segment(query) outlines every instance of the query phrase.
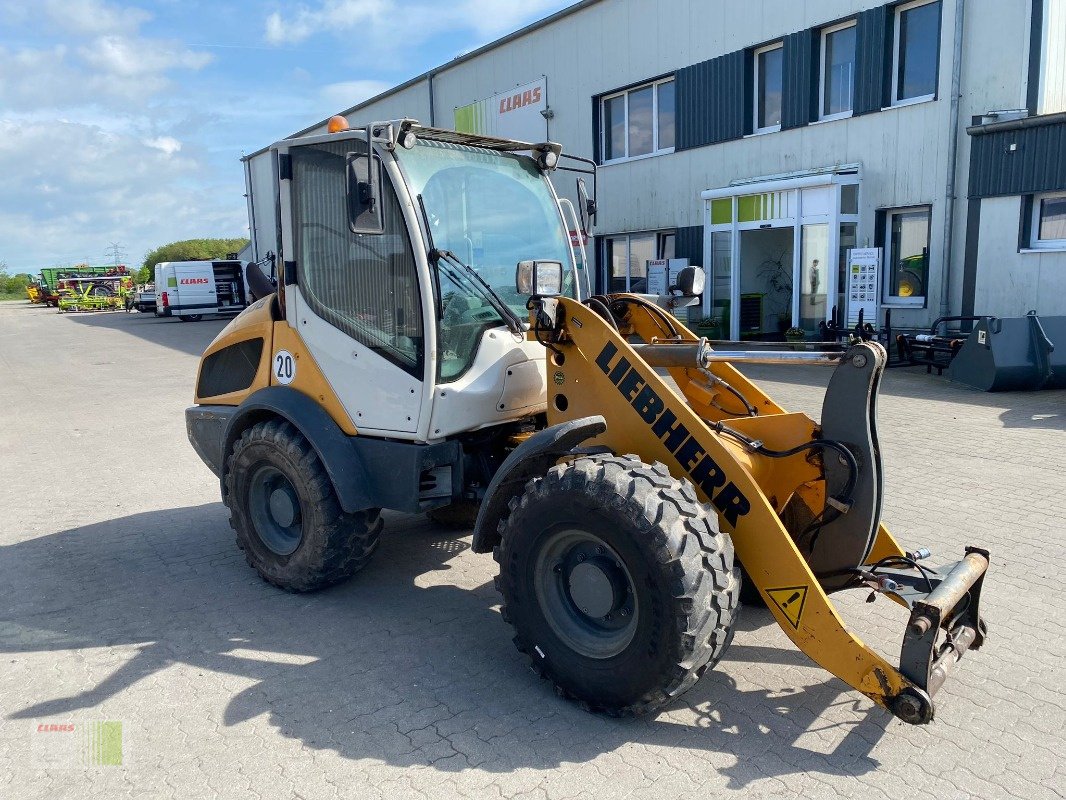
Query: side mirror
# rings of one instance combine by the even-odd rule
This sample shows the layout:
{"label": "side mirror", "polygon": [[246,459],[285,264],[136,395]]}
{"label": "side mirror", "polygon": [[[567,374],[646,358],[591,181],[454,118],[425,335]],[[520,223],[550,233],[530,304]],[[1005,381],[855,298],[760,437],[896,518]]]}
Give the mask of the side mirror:
{"label": "side mirror", "polygon": [[594,225],[597,208],[597,204],[596,199],[589,197],[584,179],[579,177],[577,180],[577,187],[580,200],[583,218],[581,223],[585,224],[586,230]]}
{"label": "side mirror", "polygon": [[701,267],[695,266],[684,267],[678,274],[676,285],[669,288],[678,290],[683,297],[693,297],[703,293],[705,284],[705,272]]}
{"label": "side mirror", "polygon": [[556,296],[562,293],[563,271],[562,261],[539,261],[529,260],[518,262],[516,272],[516,290],[519,295],[528,296]]}
{"label": "side mirror", "polygon": [[271,280],[263,271],[258,262],[250,262],[246,268],[246,282],[253,300],[258,300],[273,293],[277,290],[274,284]]}
{"label": "side mirror", "polygon": [[349,153],[346,158],[346,188],[349,225],[352,232],[364,234],[380,234],[384,232],[384,223],[381,205],[381,164],[379,158],[371,154]]}

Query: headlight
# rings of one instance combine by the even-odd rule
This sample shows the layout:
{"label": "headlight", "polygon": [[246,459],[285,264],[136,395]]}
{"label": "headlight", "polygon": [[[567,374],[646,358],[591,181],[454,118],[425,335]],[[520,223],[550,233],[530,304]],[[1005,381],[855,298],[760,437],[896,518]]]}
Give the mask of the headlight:
{"label": "headlight", "polygon": [[516,272],[516,289],[519,295],[554,296],[561,294],[562,288],[563,264],[558,261],[529,261],[518,262]]}

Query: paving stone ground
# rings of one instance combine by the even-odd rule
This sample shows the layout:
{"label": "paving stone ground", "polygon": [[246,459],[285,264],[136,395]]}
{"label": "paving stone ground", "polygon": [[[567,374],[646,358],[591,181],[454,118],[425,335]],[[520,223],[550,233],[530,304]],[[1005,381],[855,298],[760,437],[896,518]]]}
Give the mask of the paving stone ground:
{"label": "paving stone ground", "polygon": [[[887,466],[885,522],[903,543],[930,547],[939,561],[955,560],[968,543],[993,551],[984,605],[992,636],[939,695],[936,723],[919,729],[897,722],[800,655],[764,611],[746,609],[733,644],[720,666],[675,704],[650,719],[616,720],[590,715],[557,698],[526,666],[499,614],[492,559],[469,552],[469,533],[441,530],[421,517],[389,514],[383,543],[371,566],[349,583],[312,595],[289,595],[260,582],[236,549],[214,479],[187,444],[183,424],[199,354],[223,323],[180,324],[143,315],[64,315],[19,303],[0,306],[0,798],[113,797],[333,798],[833,797],[1052,798],[1064,796],[1066,530],[1066,392],[984,395],[912,369],[889,371],[881,395],[880,429]],[[60,763],[37,725],[68,721],[80,726],[105,719],[122,722],[122,766],[82,766],[74,756]],[[868,606],[860,593],[842,599],[843,614],[868,642],[895,660],[903,628],[902,612],[884,600]],[[789,408],[817,415],[828,371],[762,368],[748,371]]]}

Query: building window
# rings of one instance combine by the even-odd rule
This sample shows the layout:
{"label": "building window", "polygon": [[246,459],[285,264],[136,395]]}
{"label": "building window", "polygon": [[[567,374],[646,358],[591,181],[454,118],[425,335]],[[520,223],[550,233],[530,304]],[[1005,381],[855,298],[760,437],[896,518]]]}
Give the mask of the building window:
{"label": "building window", "polygon": [[886,270],[885,303],[892,305],[924,305],[928,282],[931,210],[928,206],[888,211],[886,215],[886,245],[885,260]]}
{"label": "building window", "polygon": [[820,119],[834,119],[849,116],[853,109],[853,95],[856,45],[856,22],[852,20],[843,24],[824,29],[822,35],[820,79],[821,85],[821,96]]}
{"label": "building window", "polygon": [[894,105],[930,100],[935,97],[938,73],[940,26],[940,0],[919,0],[903,4],[895,9],[893,49],[893,76],[892,97]]}
{"label": "building window", "polygon": [[1035,249],[1043,249],[1066,250],[1066,194],[1034,196],[1032,226],[1031,247]]}
{"label": "building window", "polygon": [[1031,24],[1030,57],[1028,102],[1031,113],[1043,115],[1066,111],[1066,38],[1062,33],[1066,28],[1066,0],[1032,0]]}
{"label": "building window", "polygon": [[602,164],[628,159],[673,152],[675,137],[675,94],[673,77],[607,96],[601,99],[601,142]]}
{"label": "building window", "polygon": [[779,42],[754,51],[754,83],[755,109],[754,130],[757,134],[780,130],[782,115],[783,63],[783,43]]}
{"label": "building window", "polygon": [[647,288],[647,262],[651,260],[673,258],[676,238],[675,230],[665,231],[615,235],[604,237],[604,260],[607,266],[607,284],[606,289],[609,293],[624,292],[644,293]]}

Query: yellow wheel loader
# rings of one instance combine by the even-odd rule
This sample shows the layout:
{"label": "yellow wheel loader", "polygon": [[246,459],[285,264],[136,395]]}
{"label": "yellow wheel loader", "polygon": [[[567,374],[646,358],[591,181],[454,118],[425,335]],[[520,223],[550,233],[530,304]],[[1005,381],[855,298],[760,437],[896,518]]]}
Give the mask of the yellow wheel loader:
{"label": "yellow wheel loader", "polygon": [[[411,119],[377,123],[356,131],[335,117],[328,132],[273,145],[280,238],[276,287],[254,264],[247,275],[257,301],[230,323],[203,354],[187,425],[190,442],[219,479],[238,543],[262,578],[288,590],[307,591],[347,578],[367,563],[379,541],[382,509],[475,519],[472,549],[497,559],[503,615],[536,671],[584,707],[611,714],[650,712],[679,696],[722,657],[733,636],[742,588],[763,600],[784,632],[812,660],[909,724],[933,719],[933,697],[964,653],[985,640],[978,602],[989,554],[973,547],[956,563],[930,567],[926,550],[904,551],[881,524],[882,476],[876,426],[876,396],[887,356],[879,344],[861,341],[827,352],[722,352],[690,332],[664,308],[693,303],[703,290],[702,269],[683,269],[665,296],[591,295],[583,253],[575,253],[568,235],[595,212],[595,200],[581,192],[580,212],[557,195],[550,178],[559,169],[595,174],[595,165],[563,154],[558,144],[515,142],[424,127]],[[819,422],[784,410],[735,368],[743,363],[824,364],[833,370]],[[849,589],[887,596],[911,612],[898,661],[886,659],[864,644],[843,622],[830,595]]]}

